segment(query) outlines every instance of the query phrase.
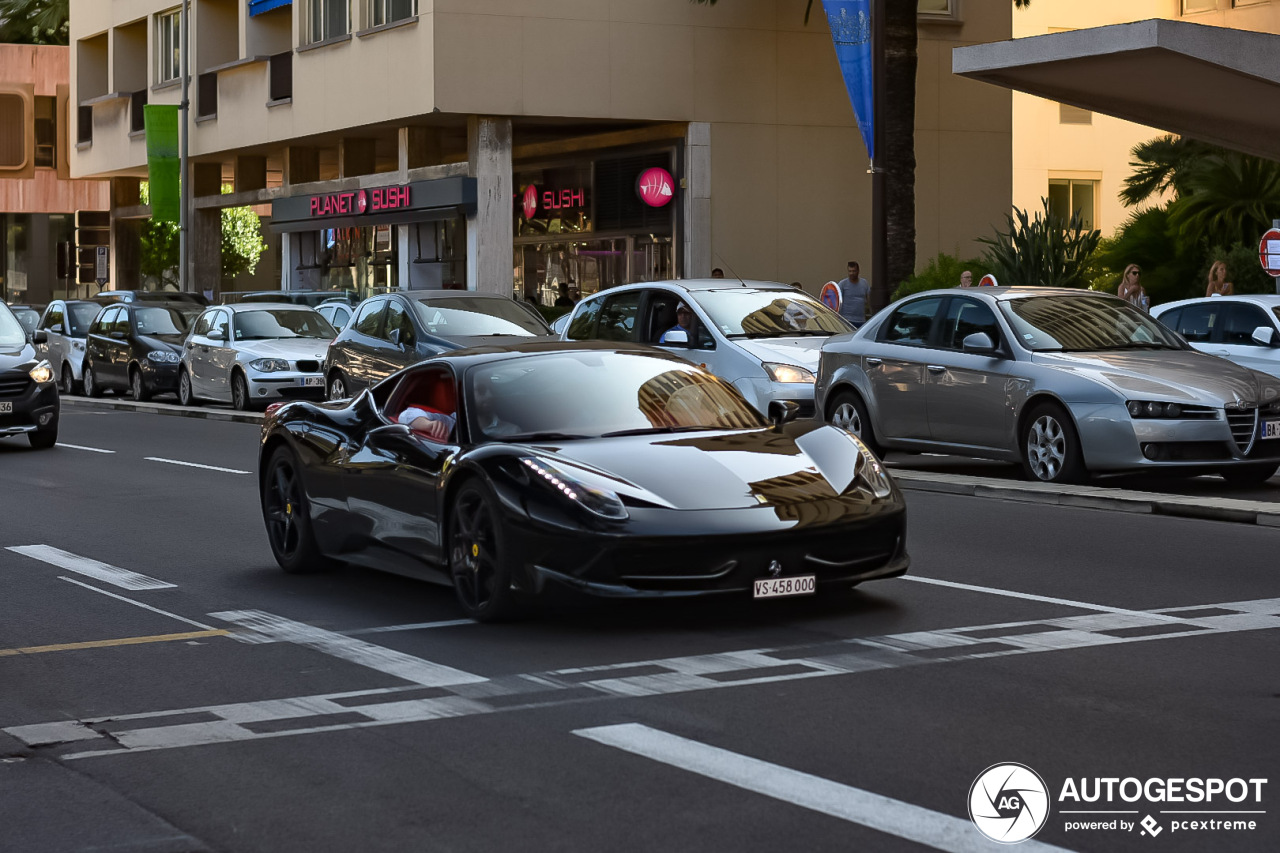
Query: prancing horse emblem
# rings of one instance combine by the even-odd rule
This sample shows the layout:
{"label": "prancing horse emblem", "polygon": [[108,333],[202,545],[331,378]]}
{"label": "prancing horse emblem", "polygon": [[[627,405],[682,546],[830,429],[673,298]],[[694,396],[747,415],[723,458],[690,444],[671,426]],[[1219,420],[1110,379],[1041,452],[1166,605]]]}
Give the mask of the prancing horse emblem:
{"label": "prancing horse emblem", "polygon": [[776,560],[772,560],[769,565],[768,570],[771,577],[776,578],[780,576],[782,572],[782,564]]}

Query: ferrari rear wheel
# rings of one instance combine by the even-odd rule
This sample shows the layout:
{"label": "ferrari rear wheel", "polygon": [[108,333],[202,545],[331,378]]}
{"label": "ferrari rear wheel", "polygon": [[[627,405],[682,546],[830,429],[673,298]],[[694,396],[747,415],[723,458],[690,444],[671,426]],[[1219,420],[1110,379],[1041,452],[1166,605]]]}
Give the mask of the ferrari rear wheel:
{"label": "ferrari rear wheel", "polygon": [[455,496],[449,523],[449,549],[450,569],[458,601],[469,617],[481,622],[503,621],[518,614],[521,602],[519,593],[511,588],[512,576],[508,554],[504,546],[496,500],[481,482],[474,480],[463,485]]}
{"label": "ferrari rear wheel", "polygon": [[271,456],[262,487],[262,508],[270,545],[277,562],[286,573],[309,573],[330,569],[335,563],[320,552],[311,527],[309,504],[295,454],[286,447],[281,447]]}

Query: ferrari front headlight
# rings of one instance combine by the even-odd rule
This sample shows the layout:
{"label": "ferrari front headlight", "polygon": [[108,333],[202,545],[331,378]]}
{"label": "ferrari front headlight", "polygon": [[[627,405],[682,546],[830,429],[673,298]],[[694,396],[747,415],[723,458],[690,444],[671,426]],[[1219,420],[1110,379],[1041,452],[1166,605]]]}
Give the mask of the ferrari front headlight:
{"label": "ferrari front headlight", "polygon": [[541,456],[522,457],[521,462],[540,480],[569,500],[598,516],[611,520],[622,520],[629,517],[625,506],[615,491],[585,483],[584,478],[567,472],[564,468]]}

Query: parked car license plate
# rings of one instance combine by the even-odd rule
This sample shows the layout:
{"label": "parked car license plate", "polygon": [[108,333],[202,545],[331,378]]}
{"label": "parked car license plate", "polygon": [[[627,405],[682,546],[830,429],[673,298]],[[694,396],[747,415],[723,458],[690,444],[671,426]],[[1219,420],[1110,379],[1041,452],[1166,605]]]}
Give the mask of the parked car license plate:
{"label": "parked car license plate", "polygon": [[324,387],[324,378],[319,376],[315,377],[303,377],[302,383],[304,387]]}
{"label": "parked car license plate", "polygon": [[0,414],[12,414],[13,410],[13,402],[0,402]]}
{"label": "parked car license plate", "polygon": [[1260,438],[1265,439],[1280,438],[1280,420],[1263,420],[1261,424],[1261,433]]}
{"label": "parked car license plate", "polygon": [[813,594],[816,589],[816,576],[812,575],[803,576],[785,577],[754,580],[753,598],[766,598]]}

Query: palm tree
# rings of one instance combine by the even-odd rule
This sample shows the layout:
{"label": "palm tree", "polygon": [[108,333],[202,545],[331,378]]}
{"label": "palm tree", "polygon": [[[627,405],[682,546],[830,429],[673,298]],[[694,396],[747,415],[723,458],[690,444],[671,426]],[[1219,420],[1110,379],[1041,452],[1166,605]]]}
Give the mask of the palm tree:
{"label": "palm tree", "polygon": [[[877,306],[886,304],[895,286],[914,275],[916,258],[914,129],[918,39],[918,0],[884,0],[885,18],[885,100],[879,116],[884,126],[884,149],[880,154],[877,165],[885,171],[885,214],[888,249],[885,271],[877,270],[872,301]],[[813,0],[808,0],[803,20],[807,25],[813,8]],[[1012,0],[1016,8],[1027,8],[1032,0]],[[702,5],[714,5],[718,0],[689,0]]]}
{"label": "palm tree", "polygon": [[67,45],[68,41],[69,0],[0,0],[0,43],[47,44]]}

